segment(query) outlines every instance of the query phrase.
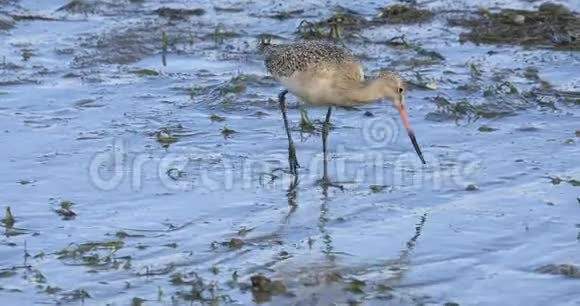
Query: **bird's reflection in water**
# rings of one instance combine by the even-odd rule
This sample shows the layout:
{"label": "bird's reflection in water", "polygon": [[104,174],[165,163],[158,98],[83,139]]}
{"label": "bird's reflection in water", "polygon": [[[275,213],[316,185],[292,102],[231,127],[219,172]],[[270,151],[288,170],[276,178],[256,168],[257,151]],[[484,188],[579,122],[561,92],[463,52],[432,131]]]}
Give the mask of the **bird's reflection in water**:
{"label": "bird's reflection in water", "polygon": [[322,251],[326,258],[329,262],[334,263],[335,259],[335,254],[333,254],[333,247],[332,243],[333,241],[332,237],[330,233],[326,227],[329,220],[327,216],[329,209],[329,199],[327,195],[327,191],[324,191],[324,196],[321,203],[320,208],[320,212],[318,222],[318,229],[324,246]]}
{"label": "bird's reflection in water", "polygon": [[418,240],[422,233],[422,231],[427,219],[427,213],[424,213],[420,218],[419,223],[417,223],[415,229],[415,233],[407,242],[404,248],[400,251],[398,259],[390,263],[387,267],[390,270],[395,272],[392,277],[388,278],[386,281],[388,282],[388,286],[392,288],[396,287],[400,282],[406,271],[408,271],[411,262],[410,257],[416,245]]}
{"label": "bird's reflection in water", "polygon": [[[351,286],[355,275],[375,274],[384,275],[371,281],[382,288],[390,288],[391,291],[397,288],[401,288],[402,279],[410,269],[411,257],[421,235],[427,219],[427,213],[422,214],[415,226],[413,235],[406,242],[400,251],[398,257],[379,261],[371,264],[365,263],[355,266],[341,266],[337,261],[339,255],[346,254],[335,250],[332,233],[328,229],[329,215],[333,197],[329,193],[329,188],[334,187],[342,190],[342,186],[331,183],[328,177],[328,159],[325,145],[323,148],[323,157],[322,170],[323,178],[319,181],[322,195],[320,205],[317,227],[321,245],[321,252],[324,256],[324,262],[320,262],[317,267],[304,267],[297,272],[297,279],[305,279],[309,283],[313,281],[314,289],[319,285],[335,283]],[[286,194],[289,210],[282,223],[287,224],[298,207],[297,199],[299,182],[298,175],[293,175],[288,184]],[[314,242],[309,238],[309,246]],[[328,136],[327,132],[323,134],[324,138]]]}
{"label": "bird's reflection in water", "polygon": [[402,282],[411,267],[411,258],[427,220],[427,213],[420,215],[411,237],[405,242],[403,247],[395,258],[377,260],[370,262],[362,262],[358,264],[348,263],[341,263],[340,255],[345,253],[338,252],[334,248],[332,235],[326,228],[328,220],[327,216],[330,202],[328,198],[324,198],[321,207],[318,228],[322,244],[321,252],[325,255],[323,260],[292,267],[291,271],[285,271],[284,278],[291,286],[297,285],[298,294],[292,298],[294,305],[325,305],[343,301],[354,301],[360,294],[353,297],[352,293],[361,294],[371,300],[392,300],[396,297],[400,305],[414,304],[415,300],[423,298],[414,294],[412,290],[406,290],[409,285]]}
{"label": "bird's reflection in water", "polygon": [[298,207],[297,200],[297,195],[299,179],[297,175],[294,175],[292,179],[290,180],[288,188],[286,192],[287,201],[289,210],[283,221],[284,225],[288,223],[292,215],[294,214]]}
{"label": "bird's reflection in water", "polygon": [[[317,227],[324,246],[322,251],[331,262],[334,261],[332,238],[326,227],[328,220],[327,214],[328,214],[330,200],[328,191],[330,187],[335,187],[342,190],[342,186],[336,185],[329,182],[328,177],[328,162],[326,154],[326,146],[324,146],[323,151],[324,155],[323,160],[323,179],[319,182],[322,189],[322,201],[320,205],[320,209]],[[287,201],[289,210],[282,222],[283,224],[287,224],[292,216],[296,211],[298,207],[297,198],[299,179],[298,175],[293,175],[289,183],[286,193]]]}

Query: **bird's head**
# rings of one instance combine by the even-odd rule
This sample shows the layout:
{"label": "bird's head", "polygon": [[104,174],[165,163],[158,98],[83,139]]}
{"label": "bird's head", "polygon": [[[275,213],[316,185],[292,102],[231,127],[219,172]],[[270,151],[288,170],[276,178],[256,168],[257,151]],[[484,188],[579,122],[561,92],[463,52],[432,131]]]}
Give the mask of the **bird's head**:
{"label": "bird's head", "polygon": [[404,99],[406,92],[406,87],[403,80],[398,73],[392,72],[381,72],[377,79],[381,85],[381,90],[385,98],[391,101],[393,106],[398,110],[404,125],[407,131],[415,150],[424,165],[426,164],[412,128],[409,121]]}
{"label": "bird's head", "polygon": [[378,78],[381,84],[382,90],[384,97],[392,102],[394,107],[398,109],[404,106],[404,96],[406,93],[406,87],[404,82],[398,73],[394,72],[380,72]]}

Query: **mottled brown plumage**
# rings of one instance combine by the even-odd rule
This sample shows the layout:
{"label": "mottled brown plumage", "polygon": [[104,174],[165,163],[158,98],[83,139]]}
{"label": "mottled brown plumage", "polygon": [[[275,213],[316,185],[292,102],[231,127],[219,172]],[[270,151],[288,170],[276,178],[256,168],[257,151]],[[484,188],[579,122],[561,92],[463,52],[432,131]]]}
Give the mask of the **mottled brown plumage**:
{"label": "mottled brown plumage", "polygon": [[403,103],[399,90],[404,88],[404,84],[397,73],[389,72],[382,72],[375,78],[365,80],[363,68],[360,62],[349,50],[327,42],[317,41],[311,41],[285,45],[276,45],[261,41],[258,47],[264,54],[266,69],[292,93],[300,98],[306,103],[318,105],[328,105],[349,106],[355,104],[372,102],[384,98],[391,100],[397,105]]}
{"label": "mottled brown plumage", "polygon": [[283,78],[290,77],[294,72],[301,71],[302,72],[313,69],[319,65],[338,65],[352,63],[358,63],[358,60],[353,56],[351,52],[345,49],[329,43],[320,41],[310,41],[310,42],[282,45],[274,45],[269,43],[261,42],[259,48],[263,51],[265,59],[265,64],[269,72],[276,78]]}

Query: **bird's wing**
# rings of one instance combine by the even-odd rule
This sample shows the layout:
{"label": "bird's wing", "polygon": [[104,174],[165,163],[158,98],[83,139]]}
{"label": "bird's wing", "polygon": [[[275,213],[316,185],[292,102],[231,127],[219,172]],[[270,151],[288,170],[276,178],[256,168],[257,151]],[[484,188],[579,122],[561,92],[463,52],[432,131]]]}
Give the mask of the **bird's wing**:
{"label": "bird's wing", "polygon": [[265,63],[268,70],[275,77],[290,77],[294,72],[299,71],[304,72],[315,68],[319,69],[325,66],[332,66],[351,62],[356,60],[352,54],[347,50],[335,45],[324,42],[308,42],[289,45],[273,45],[265,50]]}
{"label": "bird's wing", "polygon": [[359,83],[364,81],[364,71],[361,63],[356,60],[347,62],[337,65],[336,72],[338,74],[337,79],[341,81],[352,83]]}

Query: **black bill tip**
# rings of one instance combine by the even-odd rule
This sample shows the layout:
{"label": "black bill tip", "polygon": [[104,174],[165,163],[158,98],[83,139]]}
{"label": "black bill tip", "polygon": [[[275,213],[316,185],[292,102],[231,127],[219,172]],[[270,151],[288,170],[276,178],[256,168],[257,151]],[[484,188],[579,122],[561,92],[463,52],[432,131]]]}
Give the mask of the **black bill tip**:
{"label": "black bill tip", "polygon": [[427,164],[426,163],[420,148],[418,144],[415,136],[413,131],[409,131],[408,134],[410,138],[416,152],[423,164]]}

